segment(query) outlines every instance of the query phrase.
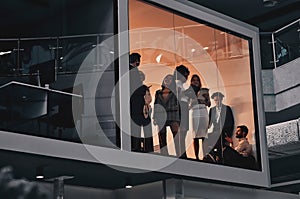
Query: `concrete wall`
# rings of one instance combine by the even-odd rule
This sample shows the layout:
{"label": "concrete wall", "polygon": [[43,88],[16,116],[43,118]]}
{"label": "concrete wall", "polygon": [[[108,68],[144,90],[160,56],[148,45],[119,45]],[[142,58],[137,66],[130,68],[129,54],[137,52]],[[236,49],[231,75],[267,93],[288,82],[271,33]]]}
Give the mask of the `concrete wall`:
{"label": "concrete wall", "polygon": [[279,123],[272,125],[270,125],[266,127],[267,139],[267,143],[268,147],[272,147],[278,145],[288,144],[290,142],[296,142],[300,140],[299,137],[299,131],[300,123],[300,119],[295,119],[297,120],[293,120],[285,122]]}
{"label": "concrete wall", "polygon": [[272,70],[262,70],[263,91],[264,95],[264,103],[266,112],[277,112],[291,107],[300,103],[300,99],[299,95],[300,91],[300,72],[299,68],[300,62],[300,57],[286,64]]}
{"label": "concrete wall", "polygon": [[[204,198],[209,199],[272,199],[276,198],[293,199],[298,199],[299,195],[272,191],[256,188],[251,188],[218,184],[206,182],[197,182],[184,180],[172,179],[165,180],[165,187],[163,181],[154,182],[142,185],[136,186],[131,189],[127,189],[109,190],[65,185],[64,190],[64,198],[67,199],[140,199],[202,199]],[[43,183],[43,186],[50,191],[53,191],[53,187],[51,183]]]}
{"label": "concrete wall", "polygon": [[195,198],[201,199],[205,198],[210,199],[242,199],[240,198],[247,199],[295,199],[299,199],[299,196],[294,194],[290,194],[271,191],[261,189],[249,188],[239,187],[235,186],[223,185],[214,184],[198,182],[192,182],[188,181],[190,182],[184,182],[184,186],[185,190],[184,191],[185,195],[184,198],[190,198],[197,199]]}

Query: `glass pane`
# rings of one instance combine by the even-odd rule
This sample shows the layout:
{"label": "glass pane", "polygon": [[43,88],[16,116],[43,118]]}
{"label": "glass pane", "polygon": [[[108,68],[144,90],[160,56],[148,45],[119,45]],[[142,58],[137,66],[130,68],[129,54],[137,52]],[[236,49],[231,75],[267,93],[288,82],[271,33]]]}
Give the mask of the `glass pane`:
{"label": "glass pane", "polygon": [[62,140],[116,148],[120,145],[119,138],[115,124],[115,100],[114,87],[116,80],[116,70],[114,62],[115,51],[114,49],[115,41],[113,37],[115,24],[114,11],[115,7],[114,1],[107,0],[85,3],[79,6],[78,2],[68,1],[54,6],[58,12],[50,17],[46,17],[49,13],[41,14],[48,20],[40,20],[40,16],[36,18],[35,28],[29,28],[23,33],[11,35],[25,36],[29,38],[0,40],[0,94],[1,98],[0,103],[0,129],[2,130]]}
{"label": "glass pane", "polygon": [[278,60],[277,65],[278,66],[282,65],[299,57],[300,55],[300,27],[299,23],[296,23],[279,32],[274,35],[275,39],[275,45],[276,59]]}
{"label": "glass pane", "polygon": [[[91,36],[81,37],[61,38],[59,41],[59,45],[61,49],[59,52],[59,60],[58,72],[61,73],[68,73],[66,72],[72,73],[77,72],[80,66],[88,54],[96,47],[97,43],[97,37],[92,35]],[[96,61],[96,55],[95,53],[95,58],[90,60],[89,66],[91,67],[90,71],[91,70],[95,67]]]}
{"label": "glass pane", "polygon": [[[49,61],[53,61],[54,65],[48,67],[56,68],[55,63],[55,62],[57,55],[57,40],[55,39],[33,39],[31,40],[21,40],[20,45],[21,50],[22,48],[20,55],[20,60],[22,60],[22,74],[27,75],[31,75],[35,76],[33,81],[37,80],[38,71],[37,67],[40,67],[37,65],[45,63]],[[31,83],[36,85],[39,83],[37,82],[31,82]]]}
{"label": "glass pane", "polygon": [[20,61],[18,58],[18,56],[20,52],[18,49],[18,40],[13,40],[9,41],[5,40],[0,40],[0,72],[1,76],[8,76],[14,74],[18,74],[20,71]]}
{"label": "glass pane", "polygon": [[[153,109],[150,118],[151,122],[137,124],[143,131],[132,129],[133,137],[137,136],[133,148],[138,146],[138,151],[146,151],[147,137],[145,133],[145,127],[151,125],[152,133],[148,139],[153,139],[154,153],[207,162],[254,169],[259,165],[257,158],[256,143],[255,106],[251,72],[250,41],[225,30],[220,30],[200,21],[191,20],[188,18],[160,8],[134,0],[130,0],[129,8],[130,44],[130,51],[141,55],[139,70],[145,74],[142,84],[150,86],[150,93],[153,99],[150,105]],[[247,143],[248,148],[252,147],[252,153],[244,154],[237,149],[242,139]],[[241,125],[246,125],[249,130],[247,139],[236,134]],[[166,89],[167,81],[175,81],[176,86]],[[227,160],[231,153],[237,157],[239,161]],[[247,165],[244,164],[244,155],[249,156]],[[131,110],[138,107],[131,103]],[[199,82],[200,77],[201,87],[197,86]]]}

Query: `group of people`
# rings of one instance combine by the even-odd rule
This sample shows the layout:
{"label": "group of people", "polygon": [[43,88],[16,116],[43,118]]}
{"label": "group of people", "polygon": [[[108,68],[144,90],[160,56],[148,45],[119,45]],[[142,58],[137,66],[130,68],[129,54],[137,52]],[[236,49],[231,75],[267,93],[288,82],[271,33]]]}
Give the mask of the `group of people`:
{"label": "group of people", "polygon": [[[171,129],[175,146],[176,155],[182,158],[187,158],[185,140],[189,127],[189,112],[192,110],[191,118],[194,135],[193,145],[196,159],[200,161],[199,154],[200,148],[204,155],[203,160],[224,163],[224,151],[227,146],[230,146],[230,141],[233,135],[234,127],[234,119],[232,109],[228,106],[222,103],[224,96],[221,92],[216,92],[210,97],[209,88],[203,88],[200,77],[196,74],[192,75],[189,88],[185,90],[184,86],[190,74],[189,70],[186,66],[182,65],[177,66],[172,74],[167,74],[162,81],[161,88],[155,92],[154,104],[152,118],[151,117],[152,109],[150,105],[152,100],[149,88],[143,82],[145,78],[143,73],[138,70],[141,57],[137,52],[130,55],[130,88],[131,92],[130,103],[130,112],[132,121],[131,128],[131,135],[132,151],[141,152],[153,152],[152,126],[151,119],[153,119],[153,124],[158,126],[158,131],[160,150],[160,154],[169,155],[167,144],[167,126]],[[141,144],[141,127],[144,131],[144,139],[143,144]],[[215,102],[215,106],[207,110],[211,105],[211,99]],[[212,128],[212,133],[208,133],[208,128]],[[248,132],[243,134],[247,136]]]}

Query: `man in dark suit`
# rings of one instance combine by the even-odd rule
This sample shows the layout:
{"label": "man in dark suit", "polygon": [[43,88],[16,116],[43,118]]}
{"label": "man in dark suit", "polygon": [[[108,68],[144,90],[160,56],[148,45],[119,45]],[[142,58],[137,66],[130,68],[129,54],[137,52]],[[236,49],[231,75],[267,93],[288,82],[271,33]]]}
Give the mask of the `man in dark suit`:
{"label": "man in dark suit", "polygon": [[234,119],[231,107],[222,103],[224,96],[221,92],[214,92],[211,97],[214,101],[215,102],[215,106],[210,109],[209,114],[209,126],[213,125],[213,131],[210,135],[209,133],[208,142],[210,147],[212,147],[210,154],[213,154],[217,162],[218,162],[222,163],[223,159],[223,157],[222,150],[226,143],[227,142],[225,138],[228,137],[232,137],[234,128]]}
{"label": "man in dark suit", "polygon": [[[130,65],[129,63],[130,86],[130,104],[131,126],[131,150],[137,152],[153,152],[153,144],[152,135],[151,122],[150,117],[144,117],[145,96],[147,91],[149,92],[149,88],[143,84],[140,71],[137,69],[140,64],[140,60],[141,56],[139,53],[132,53],[129,57]],[[141,142],[141,129],[143,126],[145,137],[144,143],[144,147],[142,149]]]}

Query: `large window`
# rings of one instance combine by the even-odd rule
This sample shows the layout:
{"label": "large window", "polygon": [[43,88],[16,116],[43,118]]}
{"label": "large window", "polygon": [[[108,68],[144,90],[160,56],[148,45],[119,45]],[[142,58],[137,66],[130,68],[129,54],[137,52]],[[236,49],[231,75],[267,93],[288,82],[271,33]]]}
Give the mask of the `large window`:
{"label": "large window", "polygon": [[[256,106],[253,70],[252,51],[252,39],[225,29],[216,27],[198,19],[194,19],[179,13],[157,7],[140,1],[129,0],[129,20],[130,52],[141,54],[141,62],[139,68],[145,75],[144,85],[150,86],[150,92],[153,98],[151,106],[154,110],[151,117],[152,123],[152,132],[155,145],[154,149],[157,154],[179,157],[183,157],[185,151],[176,149],[176,144],[185,145],[186,154],[188,159],[237,166],[254,169],[260,169],[260,159],[256,110]],[[209,115],[198,115],[192,96],[188,98],[189,108],[189,129],[186,133],[180,127],[177,134],[172,129],[172,120],[168,117],[163,125],[156,125],[161,121],[154,121],[160,104],[167,113],[167,109],[161,102],[159,92],[164,93],[161,86],[164,78],[169,74],[175,75],[174,71],[178,65],[185,65],[190,72],[187,80],[183,85],[184,89],[188,90],[191,83],[192,76],[196,75],[200,77],[203,88],[208,88],[211,105],[202,106]],[[230,152],[223,150],[230,144],[231,149],[237,148],[242,139],[236,137],[237,126],[244,125],[248,127],[249,132],[247,136],[248,143],[253,151],[247,155],[255,158],[255,165],[249,166],[243,166],[226,160]],[[207,132],[203,134],[198,128],[204,123],[205,117],[209,118],[209,127]],[[167,128],[167,146],[163,145],[161,139],[165,139],[161,128],[165,124]],[[180,105],[180,95],[177,86],[174,92]],[[181,112],[181,126],[185,116]],[[221,99],[223,106],[216,106]],[[198,127],[194,125],[199,121]],[[182,106],[180,112],[184,111]],[[221,110],[221,116],[218,115]]]}
{"label": "large window", "polygon": [[[107,0],[103,1],[50,1],[45,5],[38,7],[32,2],[23,2],[24,10],[33,10],[25,15],[18,13],[13,14],[15,18],[1,24],[3,30],[0,35],[0,109],[1,113],[0,124],[1,130],[57,139],[88,144],[112,147],[116,147],[119,141],[111,107],[115,105],[115,97],[113,90],[116,78],[114,59],[114,42],[113,38],[115,31],[114,2]],[[7,2],[3,9],[15,12],[15,6]]]}

